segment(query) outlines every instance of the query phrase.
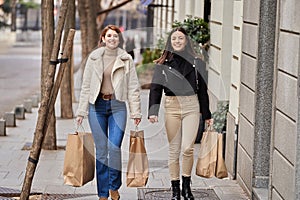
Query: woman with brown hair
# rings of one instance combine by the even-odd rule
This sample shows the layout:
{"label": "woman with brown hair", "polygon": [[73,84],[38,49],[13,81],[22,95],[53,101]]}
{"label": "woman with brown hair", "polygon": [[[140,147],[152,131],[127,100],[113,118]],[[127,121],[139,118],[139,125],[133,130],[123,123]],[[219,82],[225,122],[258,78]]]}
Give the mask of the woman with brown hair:
{"label": "woman with brown hair", "polygon": [[94,140],[96,149],[96,165],[97,189],[100,200],[107,200],[109,196],[114,200],[118,200],[120,197],[118,190],[122,185],[121,176],[121,147],[127,120],[127,108],[125,102],[128,101],[130,117],[134,120],[135,125],[139,124],[141,120],[140,97],[139,84],[134,64],[132,58],[123,48],[124,39],[120,30],[116,25],[108,25],[103,31],[100,36],[99,48],[91,52],[87,60],[85,67],[78,108],[76,114],[76,120],[78,124],[82,123],[83,119],[87,116]]}

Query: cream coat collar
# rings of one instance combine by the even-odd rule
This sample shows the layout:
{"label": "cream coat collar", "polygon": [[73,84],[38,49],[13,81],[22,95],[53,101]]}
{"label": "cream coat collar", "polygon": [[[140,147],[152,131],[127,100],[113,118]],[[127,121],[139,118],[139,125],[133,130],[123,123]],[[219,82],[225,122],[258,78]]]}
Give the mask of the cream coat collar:
{"label": "cream coat collar", "polygon": [[[91,52],[90,59],[96,62],[97,63],[95,67],[95,70],[99,77],[102,77],[103,71],[103,63],[102,61],[105,50],[105,47],[101,47]],[[124,62],[128,61],[130,58],[130,56],[124,49],[118,48],[117,53],[116,60],[113,67],[112,71],[112,75],[118,68],[123,68],[126,66]],[[129,71],[127,70],[130,70],[125,68],[125,72]],[[97,66],[102,66],[100,67],[96,67]]]}

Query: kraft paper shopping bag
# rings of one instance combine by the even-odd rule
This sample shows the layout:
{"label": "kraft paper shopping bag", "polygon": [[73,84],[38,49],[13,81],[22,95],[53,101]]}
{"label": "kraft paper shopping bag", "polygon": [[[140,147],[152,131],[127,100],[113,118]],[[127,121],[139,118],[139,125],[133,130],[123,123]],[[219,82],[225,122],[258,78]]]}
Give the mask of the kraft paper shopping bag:
{"label": "kraft paper shopping bag", "polygon": [[64,163],[63,175],[64,177],[64,184],[70,185],[76,187],[82,186],[90,181],[92,181],[94,177],[95,167],[94,144],[93,137],[91,133],[86,133],[76,132],[78,133],[68,135]]}
{"label": "kraft paper shopping bag", "polygon": [[223,134],[217,132],[210,127],[208,127],[204,133],[201,142],[197,161],[196,170],[196,175],[207,178],[211,178],[211,177],[215,176],[218,178],[223,178],[228,176],[227,170],[223,156]]}
{"label": "kraft paper shopping bag", "polygon": [[144,131],[139,131],[135,130],[137,131],[131,131],[130,134],[129,156],[128,165],[127,164],[126,182],[128,187],[142,187],[146,185],[148,180],[149,174],[149,170],[148,159],[145,147],[144,138]]}

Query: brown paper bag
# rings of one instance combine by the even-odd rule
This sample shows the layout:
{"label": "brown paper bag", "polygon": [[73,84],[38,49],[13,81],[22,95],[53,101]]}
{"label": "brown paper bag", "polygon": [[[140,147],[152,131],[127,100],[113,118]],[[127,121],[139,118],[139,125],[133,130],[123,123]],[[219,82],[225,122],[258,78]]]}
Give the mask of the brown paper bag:
{"label": "brown paper bag", "polygon": [[92,181],[94,177],[95,166],[94,149],[94,144],[93,137],[91,133],[86,133],[77,132],[77,133],[68,135],[65,155],[63,172],[64,180],[64,184],[71,185],[77,187],[82,186],[90,181]]}
{"label": "brown paper bag", "polygon": [[209,128],[203,133],[203,137],[201,141],[200,148],[197,161],[196,170],[196,175],[207,178],[211,178],[211,177],[215,176],[218,178],[223,178],[228,176],[227,171],[227,170],[223,157],[223,134],[219,133],[215,131],[210,128]]}
{"label": "brown paper bag", "polygon": [[228,177],[228,173],[227,170],[223,156],[223,134],[219,133],[218,136],[218,142],[217,147],[218,145],[217,156],[216,169],[215,176],[218,178],[223,178]]}
{"label": "brown paper bag", "polygon": [[146,185],[148,180],[149,174],[149,170],[148,159],[145,147],[144,140],[144,131],[130,131],[130,139],[129,154],[129,158],[127,168],[126,179],[127,187],[142,187]]}
{"label": "brown paper bag", "polygon": [[217,159],[217,133],[212,131],[206,130],[203,134],[203,136],[200,145],[196,168],[196,175],[207,178],[210,178],[214,176],[215,172],[216,165]]}

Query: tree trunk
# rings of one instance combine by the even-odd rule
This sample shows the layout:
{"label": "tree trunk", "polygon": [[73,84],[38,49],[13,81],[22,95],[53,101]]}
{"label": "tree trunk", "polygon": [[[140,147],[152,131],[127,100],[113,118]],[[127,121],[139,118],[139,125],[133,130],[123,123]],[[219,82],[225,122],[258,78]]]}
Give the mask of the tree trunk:
{"label": "tree trunk", "polygon": [[82,60],[80,66],[80,67],[84,72],[85,64],[88,55],[92,50],[96,48],[98,43],[99,35],[97,32],[97,10],[100,6],[100,4],[98,0],[79,0],[77,1],[78,5],[78,11],[80,19],[81,40],[82,50]]}
{"label": "tree trunk", "polygon": [[[58,24],[56,29],[56,33],[53,45],[52,52],[50,59],[49,68],[47,75],[43,97],[40,105],[38,113],[38,117],[31,151],[28,159],[25,176],[21,193],[20,200],[27,200],[29,197],[33,177],[38,163],[41,150],[42,143],[46,134],[47,129],[50,119],[49,110],[51,115],[51,109],[55,106],[51,106],[50,102],[57,98],[52,96],[53,85],[54,77],[55,77],[56,63],[59,51],[61,36],[66,16],[66,12],[68,5],[68,0],[63,0],[62,3]],[[46,5],[47,0],[43,0],[43,5]],[[53,8],[51,11],[53,12]]]}
{"label": "tree trunk", "polygon": [[78,5],[78,12],[80,20],[80,26],[81,36],[82,60],[85,60],[88,54],[87,37],[87,10],[85,9],[86,1],[88,0],[79,0],[77,1]]}
{"label": "tree trunk", "polygon": [[86,2],[87,20],[87,24],[88,24],[87,28],[87,32],[88,38],[87,36],[88,42],[87,40],[88,47],[88,51],[89,53],[94,49],[97,47],[98,42],[99,38],[99,35],[97,31],[97,22],[96,24],[97,16],[97,10],[95,10],[99,7],[98,5],[99,1],[97,0],[89,0]]}
{"label": "tree trunk", "polygon": [[53,106],[53,112],[51,114],[51,118],[49,122],[48,128],[43,141],[42,145],[42,149],[47,150],[57,150],[56,135],[56,121],[55,110]]}
{"label": "tree trunk", "polygon": [[[47,73],[49,69],[49,62],[51,55],[51,51],[53,47],[54,35],[54,15],[53,11],[54,7],[54,0],[43,0],[42,3],[42,53],[42,57],[41,84],[41,97],[43,100],[45,92],[45,88]],[[50,121],[49,128],[44,139],[43,143],[42,148],[48,150],[55,150],[57,149],[56,138],[56,125],[55,112],[53,112],[52,117]]]}
{"label": "tree trunk", "polygon": [[[73,92],[72,87],[73,67],[74,63],[73,62],[73,54],[71,54],[67,64],[60,89],[61,111],[61,118],[65,119],[69,119],[73,118],[72,99],[72,94]],[[64,33],[63,46],[65,46],[69,30],[70,29],[75,29],[75,0],[70,0],[69,2],[67,14],[66,24],[64,29]],[[73,52],[73,44],[72,47],[71,52]]]}
{"label": "tree trunk", "polygon": [[17,15],[16,8],[16,4],[17,0],[12,0],[11,3],[11,31],[14,32],[16,31],[16,13]]}

